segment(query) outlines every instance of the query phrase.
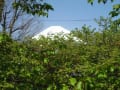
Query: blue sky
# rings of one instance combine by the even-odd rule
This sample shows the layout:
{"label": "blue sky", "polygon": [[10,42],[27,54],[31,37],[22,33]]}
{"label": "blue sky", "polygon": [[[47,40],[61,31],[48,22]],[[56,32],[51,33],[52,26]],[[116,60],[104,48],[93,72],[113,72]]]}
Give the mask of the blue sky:
{"label": "blue sky", "polygon": [[[97,20],[101,16],[107,17],[110,11],[111,9],[112,11],[112,5],[120,2],[118,1],[120,0],[115,0],[115,2],[113,3],[110,2],[110,0],[107,1],[109,1],[108,3],[104,5],[105,4],[97,4],[99,3],[95,2],[93,6],[92,6],[86,2],[88,1],[86,0],[45,0],[53,6],[54,10],[55,11],[50,11],[49,14],[48,18],[42,18],[44,26],[44,28],[48,28],[46,27],[57,25],[62,26],[70,30],[71,30],[77,27],[80,28],[85,24],[87,25],[91,25],[93,27],[99,28],[98,27],[94,20],[96,18]],[[75,20],[81,20],[79,21],[73,21]],[[96,2],[97,0],[95,0]]]}

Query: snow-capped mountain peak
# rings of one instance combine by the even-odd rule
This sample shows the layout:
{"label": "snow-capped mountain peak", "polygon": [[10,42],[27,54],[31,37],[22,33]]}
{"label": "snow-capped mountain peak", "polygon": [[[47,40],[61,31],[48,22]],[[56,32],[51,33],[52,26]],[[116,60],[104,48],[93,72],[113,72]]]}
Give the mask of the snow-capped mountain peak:
{"label": "snow-capped mountain peak", "polygon": [[[38,39],[41,37],[39,36],[49,37],[49,35],[51,39],[55,39],[54,38],[55,35],[59,35],[60,39],[62,37],[66,40],[68,40],[71,35],[70,36],[70,31],[60,26],[51,26],[41,32],[34,36],[33,39]],[[77,42],[82,42],[82,40],[76,37],[72,37],[73,40]]]}
{"label": "snow-capped mountain peak", "polygon": [[46,37],[50,35],[56,35],[60,33],[63,34],[69,34],[70,32],[70,31],[60,26],[51,26],[49,27],[36,35],[32,38],[34,38],[38,39],[41,35]]}

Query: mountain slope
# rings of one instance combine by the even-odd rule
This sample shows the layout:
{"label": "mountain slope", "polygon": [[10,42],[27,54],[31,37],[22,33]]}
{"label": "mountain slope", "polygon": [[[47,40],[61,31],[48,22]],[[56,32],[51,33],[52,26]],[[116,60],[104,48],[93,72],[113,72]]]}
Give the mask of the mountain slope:
{"label": "mountain slope", "polygon": [[70,32],[70,31],[60,26],[51,26],[49,27],[36,35],[32,38],[34,38],[38,39],[41,35],[46,37],[51,35],[64,34],[69,34]]}

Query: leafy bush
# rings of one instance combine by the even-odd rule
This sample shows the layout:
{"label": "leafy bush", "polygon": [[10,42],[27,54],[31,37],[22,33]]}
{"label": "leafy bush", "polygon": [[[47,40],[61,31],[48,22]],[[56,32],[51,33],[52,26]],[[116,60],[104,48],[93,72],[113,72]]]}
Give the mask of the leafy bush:
{"label": "leafy bush", "polygon": [[3,90],[11,89],[20,90],[97,90],[105,89],[104,90],[110,89],[111,90],[116,90],[120,89],[120,56],[120,43],[119,45],[120,40],[118,38],[120,35],[119,31],[114,33],[108,30],[105,34],[107,38],[103,41],[102,37],[103,33],[99,32],[93,32],[89,33],[89,38],[86,39],[86,32],[80,31],[75,31],[73,32],[74,36],[79,37],[77,38],[82,38],[85,43],[81,43],[75,42],[71,39],[71,37],[67,40],[63,39],[65,38],[55,36],[54,39],[42,37],[38,40],[30,39],[31,40],[26,40],[22,42],[18,42],[11,39],[9,37],[7,38],[0,39],[0,88]]}

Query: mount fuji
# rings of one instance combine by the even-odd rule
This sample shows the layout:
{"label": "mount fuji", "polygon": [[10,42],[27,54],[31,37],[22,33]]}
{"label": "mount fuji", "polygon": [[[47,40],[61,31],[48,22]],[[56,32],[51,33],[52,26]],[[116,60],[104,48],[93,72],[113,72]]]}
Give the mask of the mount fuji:
{"label": "mount fuji", "polygon": [[[70,36],[70,31],[66,29],[61,26],[51,26],[41,32],[37,34],[33,37],[33,39],[37,39],[37,40],[41,37],[39,36],[49,37],[50,35],[50,39],[51,37],[53,40],[55,35],[59,35],[59,37],[64,37],[66,41],[67,39],[68,41],[68,36]],[[82,42],[82,40],[76,37],[72,37],[73,40],[78,42]]]}
{"label": "mount fuji", "polygon": [[63,34],[63,35],[66,34],[70,34],[70,31],[66,29],[61,26],[51,26],[41,32],[35,35],[33,38],[38,39],[39,39],[40,36],[44,36],[47,37],[52,35]]}

